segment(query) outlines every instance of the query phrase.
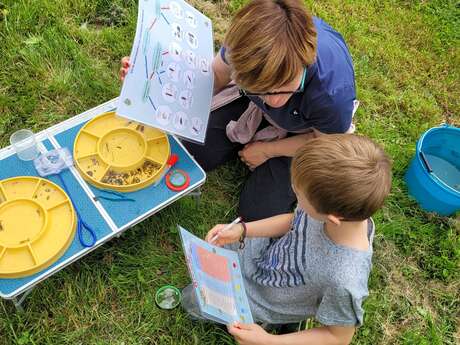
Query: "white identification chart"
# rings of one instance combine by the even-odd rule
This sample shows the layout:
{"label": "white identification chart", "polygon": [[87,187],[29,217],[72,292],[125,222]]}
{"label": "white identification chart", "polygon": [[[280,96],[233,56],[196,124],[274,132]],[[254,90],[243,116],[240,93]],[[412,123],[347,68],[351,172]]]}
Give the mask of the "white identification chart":
{"label": "white identification chart", "polygon": [[130,57],[131,65],[123,85],[117,108],[117,115],[140,122],[197,142],[204,143],[209,115],[213,85],[213,75],[211,67],[213,52],[212,23],[207,17],[182,0],[139,0],[138,20],[135,38]]}

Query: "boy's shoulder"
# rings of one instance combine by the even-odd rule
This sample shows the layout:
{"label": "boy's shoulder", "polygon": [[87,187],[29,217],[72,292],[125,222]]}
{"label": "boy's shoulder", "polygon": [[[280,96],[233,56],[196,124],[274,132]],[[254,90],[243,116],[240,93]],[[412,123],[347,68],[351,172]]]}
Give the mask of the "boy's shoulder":
{"label": "boy's shoulder", "polygon": [[367,233],[369,242],[369,246],[368,250],[359,250],[334,243],[323,231],[322,222],[316,220],[305,213],[306,218],[312,228],[318,230],[318,237],[319,241],[315,245],[319,256],[314,260],[321,266],[321,270],[325,273],[323,276],[323,283],[332,290],[341,291],[347,291],[354,290],[367,291],[367,285],[372,266],[372,242],[374,237],[375,227],[373,220],[369,218],[367,226]]}

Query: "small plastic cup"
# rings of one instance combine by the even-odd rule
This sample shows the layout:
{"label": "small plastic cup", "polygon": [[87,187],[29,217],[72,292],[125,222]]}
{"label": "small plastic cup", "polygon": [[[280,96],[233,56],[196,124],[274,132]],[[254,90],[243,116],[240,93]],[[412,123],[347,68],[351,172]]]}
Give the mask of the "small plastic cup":
{"label": "small plastic cup", "polygon": [[157,290],[155,297],[155,301],[158,307],[162,309],[173,309],[177,307],[180,303],[182,298],[180,290],[175,287],[176,286],[166,285]]}
{"label": "small plastic cup", "polygon": [[21,129],[12,134],[10,138],[10,142],[15,151],[18,156],[18,158],[24,161],[28,161],[33,160],[37,157],[39,153],[36,142],[34,133],[30,130],[26,129]]}

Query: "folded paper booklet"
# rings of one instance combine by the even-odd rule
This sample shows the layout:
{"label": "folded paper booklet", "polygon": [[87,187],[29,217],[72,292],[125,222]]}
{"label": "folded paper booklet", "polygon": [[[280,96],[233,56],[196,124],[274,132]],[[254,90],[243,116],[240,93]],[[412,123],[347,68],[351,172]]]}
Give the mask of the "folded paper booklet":
{"label": "folded paper booklet", "polygon": [[211,320],[224,324],[228,324],[234,321],[245,323],[253,323],[253,320],[245,290],[237,253],[233,251],[212,245],[195,236],[183,228],[178,226],[181,237],[187,263],[191,276],[199,307],[202,315]]}
{"label": "folded paper booklet", "polygon": [[136,33],[130,56],[130,68],[125,78],[117,106],[117,115],[155,127],[193,141],[204,143],[209,116],[213,87],[213,74],[211,65],[213,57],[212,25],[211,20],[183,0],[139,0],[138,17]]}

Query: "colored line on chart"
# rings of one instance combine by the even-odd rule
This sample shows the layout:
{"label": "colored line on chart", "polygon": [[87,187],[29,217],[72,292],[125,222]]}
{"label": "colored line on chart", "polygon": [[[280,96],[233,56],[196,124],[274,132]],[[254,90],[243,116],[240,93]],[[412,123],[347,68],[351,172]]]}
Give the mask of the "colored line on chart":
{"label": "colored line on chart", "polygon": [[147,57],[148,56],[144,55],[145,60],[145,64],[146,78],[149,78],[147,63]]}
{"label": "colored line on chart", "polygon": [[162,74],[166,72],[164,71],[161,71],[157,73]]}
{"label": "colored line on chart", "polygon": [[164,51],[163,53],[162,51],[162,55],[165,55],[169,53],[168,51]]}
{"label": "colored line on chart", "polygon": [[167,20],[163,13],[161,13],[161,15],[164,19],[169,26],[170,24],[168,20]]}
{"label": "colored line on chart", "polygon": [[[130,72],[132,73],[134,72],[134,68],[136,64],[138,54],[139,50],[139,47],[141,43],[142,39],[142,33],[141,31],[139,39],[137,44],[136,51],[134,58],[133,65]],[[144,19],[144,10],[142,10],[141,21],[141,27],[142,27]]]}
{"label": "colored line on chart", "polygon": [[155,46],[152,58],[152,73],[157,71],[159,67],[161,60],[161,44],[157,42]]}
{"label": "colored line on chart", "polygon": [[143,54],[145,55],[147,54],[150,41],[150,31],[146,30],[144,30],[143,48]]}
{"label": "colored line on chart", "polygon": [[150,96],[148,98],[150,102],[150,103],[156,112],[157,109],[152,100]]}
{"label": "colored line on chart", "polygon": [[150,87],[151,86],[149,81],[145,81],[143,94],[142,99],[143,102],[145,103],[148,97],[149,97]]}
{"label": "colored line on chart", "polygon": [[139,44],[136,49],[135,57],[133,62],[130,68],[130,73],[132,74],[134,71],[136,64],[137,56],[139,48]]}
{"label": "colored line on chart", "polygon": [[158,75],[158,71],[157,73],[159,82],[160,82],[160,85],[163,85],[162,81],[159,74]]}
{"label": "colored line on chart", "polygon": [[148,30],[150,30],[148,31],[152,30],[153,27],[156,22],[157,18],[154,18],[154,19],[151,25]]}
{"label": "colored line on chart", "polygon": [[170,9],[169,6],[165,6],[167,7],[161,7],[162,10],[169,10]]}
{"label": "colored line on chart", "polygon": [[161,13],[161,5],[160,0],[156,0],[158,1],[155,1],[155,17],[159,17],[159,16]]}

